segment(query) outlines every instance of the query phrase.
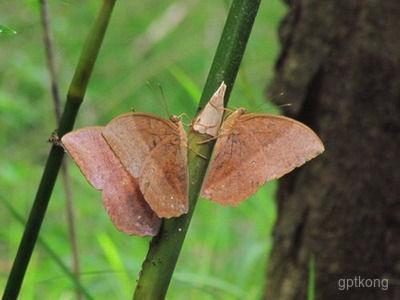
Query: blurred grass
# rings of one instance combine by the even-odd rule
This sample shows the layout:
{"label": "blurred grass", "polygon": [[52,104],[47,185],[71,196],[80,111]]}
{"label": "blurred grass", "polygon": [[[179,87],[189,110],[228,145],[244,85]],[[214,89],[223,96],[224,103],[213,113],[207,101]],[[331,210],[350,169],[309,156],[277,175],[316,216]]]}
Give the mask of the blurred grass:
{"label": "blurred grass", "polygon": [[[161,84],[165,93],[170,111],[174,114],[185,113],[192,117],[222,29],[228,7],[226,1],[167,1],[155,0],[150,2],[138,1],[118,1],[87,94],[87,99],[78,118],[78,127],[106,123],[114,116],[134,108],[138,111],[152,112],[166,117],[157,85]],[[50,147],[45,141],[55,127],[55,123],[43,50],[39,14],[35,0],[0,2],[0,23],[18,34],[0,34],[0,187],[2,191],[0,202],[0,287],[4,285],[22,233],[22,226],[4,207],[5,200],[26,218]],[[274,201],[276,183],[269,183],[256,196],[235,208],[225,208],[204,200],[199,202],[168,295],[168,299],[255,299],[262,294],[267,255],[271,247],[271,231],[276,213]],[[82,283],[96,299],[124,299],[131,296],[136,278],[147,250],[149,239],[129,237],[115,230],[102,208],[100,194],[90,187],[74,166],[72,172],[75,194],[74,204],[76,208],[79,250],[82,262]],[[262,2],[237,81],[231,97],[231,107],[245,106],[250,110],[277,112],[276,108],[265,102],[263,91],[272,74],[272,69],[278,50],[277,25],[285,10],[278,0]],[[98,1],[50,1],[61,92],[65,95],[83,40],[99,6]],[[38,246],[33,256],[21,293],[21,299],[74,299],[74,285],[42,247]],[[49,245],[67,265],[71,263],[62,189],[57,183],[41,233]],[[158,24],[172,27],[158,34],[157,39],[150,39]]]}
{"label": "blurred grass", "polygon": [[315,257],[312,255],[309,260],[308,273],[307,295],[307,300],[313,300],[315,299],[316,279],[315,260]]}

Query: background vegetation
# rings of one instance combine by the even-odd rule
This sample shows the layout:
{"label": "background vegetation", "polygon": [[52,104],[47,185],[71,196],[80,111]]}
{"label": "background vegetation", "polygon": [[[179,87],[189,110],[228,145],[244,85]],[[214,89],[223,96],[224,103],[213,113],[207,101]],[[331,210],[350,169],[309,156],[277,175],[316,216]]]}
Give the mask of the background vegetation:
{"label": "background vegetation", "polygon": [[[76,127],[107,123],[112,117],[132,109],[167,116],[157,84],[162,86],[170,112],[174,114],[186,113],[192,118],[216,48],[230,1],[167,1],[155,0],[150,2],[118,1],[113,14]],[[25,218],[30,208],[49,148],[46,140],[55,126],[55,120],[44,53],[37,0],[20,2],[9,1],[0,3],[0,24],[14,29],[18,34],[0,32],[0,208],[0,287],[4,285],[21,236],[23,227],[9,210],[10,205]],[[204,200],[199,202],[174,275],[168,295],[170,299],[254,299],[263,293],[265,268],[271,243],[271,229],[275,219],[274,184],[268,184],[256,196],[235,208],[225,208]],[[131,297],[136,278],[147,250],[149,239],[130,237],[117,231],[109,220],[101,204],[100,193],[90,187],[76,167],[72,165],[74,203],[83,286],[97,299],[125,299]],[[237,81],[231,96],[231,107],[244,106],[250,110],[276,112],[277,109],[265,103],[263,92],[266,84],[271,77],[274,60],[278,50],[277,25],[286,8],[277,0],[262,2]],[[99,8],[99,1],[69,1],[51,1],[51,18],[57,57],[58,71],[61,94],[65,95],[85,36]],[[57,265],[46,250],[38,244],[30,264],[21,293],[21,299],[74,299],[74,287],[70,279]],[[71,265],[71,254],[65,216],[65,198],[62,187],[57,183],[40,236],[66,264]]]}

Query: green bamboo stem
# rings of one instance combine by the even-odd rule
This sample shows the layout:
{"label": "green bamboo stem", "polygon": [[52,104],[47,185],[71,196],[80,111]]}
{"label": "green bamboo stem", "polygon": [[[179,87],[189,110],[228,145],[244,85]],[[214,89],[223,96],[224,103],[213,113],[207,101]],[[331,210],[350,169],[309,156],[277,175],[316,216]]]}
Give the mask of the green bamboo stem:
{"label": "green bamboo stem", "polygon": [[[64,153],[63,149],[57,146],[52,145],[46,164],[34,201],[12,268],[9,275],[2,299],[17,299],[30,258],[37,240],[40,229],[59,170],[61,166]],[[82,103],[91,74],[113,9],[116,0],[103,0],[103,4],[96,21],[86,41],[67,94],[67,100],[64,111],[61,117],[58,132],[60,137],[72,129],[81,103]]]}
{"label": "green bamboo stem", "polygon": [[[189,171],[190,175],[189,190],[189,201],[190,205],[188,214],[175,218],[165,220],[159,234],[151,242],[150,247],[142,268],[133,298],[134,300],[153,299],[164,299],[187,231],[193,214],[207,166],[209,162],[194,153],[200,153],[209,158],[212,152],[213,143],[199,145],[197,142],[203,140],[205,137],[192,131],[189,134],[189,148],[195,151],[189,151]],[[203,92],[198,109],[201,110],[221,82],[225,81],[227,85],[225,104],[227,104],[246,46],[258,9],[261,0],[234,0],[230,9],[225,25]]]}
{"label": "green bamboo stem", "polygon": [[[46,251],[49,256],[60,268],[66,276],[72,283],[75,287],[86,299],[90,300],[94,299],[81,283],[74,273],[72,273],[66,264],[62,260],[60,256],[51,248],[49,244],[38,236],[37,243]],[[12,205],[5,200],[2,202],[17,221],[23,226],[25,225],[25,221],[23,217],[14,209]]]}
{"label": "green bamboo stem", "polygon": [[[40,6],[40,14],[43,31],[43,39],[50,82],[52,96],[55,112],[57,124],[58,125],[60,120],[62,111],[61,100],[58,84],[54,51],[50,20],[50,12],[49,5],[47,0],[39,0]],[[64,160],[61,167],[61,176],[64,189],[66,205],[66,212],[68,232],[71,246],[72,266],[72,270],[76,280],[79,281],[80,273],[80,266],[75,224],[75,216],[74,211],[71,178],[69,172],[67,161]],[[76,292],[76,300],[82,300],[82,294],[77,285]],[[40,242],[40,236],[39,238],[39,244]]]}

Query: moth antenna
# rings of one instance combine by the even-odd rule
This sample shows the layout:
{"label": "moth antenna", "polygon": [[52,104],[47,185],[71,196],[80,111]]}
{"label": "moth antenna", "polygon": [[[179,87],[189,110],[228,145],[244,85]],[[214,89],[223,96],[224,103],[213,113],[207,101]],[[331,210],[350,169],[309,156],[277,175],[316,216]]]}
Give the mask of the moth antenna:
{"label": "moth antenna", "polygon": [[164,91],[160,83],[158,83],[158,87],[162,96],[162,99],[165,111],[167,113],[168,117],[172,115],[171,114],[168,108],[168,107]]}
{"label": "moth antenna", "polygon": [[146,81],[146,85],[149,90],[153,93],[153,95],[154,97],[154,93],[153,88],[150,81]]}
{"label": "moth antenna", "polygon": [[279,107],[285,107],[292,106],[292,103],[287,103],[279,105]]}
{"label": "moth antenna", "polygon": [[149,89],[153,95],[154,99],[157,99],[158,97],[158,93],[157,95],[152,84],[150,81],[146,81],[146,85]]}
{"label": "moth antenna", "polygon": [[[160,83],[157,83],[157,86],[161,93],[162,98],[161,99],[164,107],[164,111],[167,115],[168,119],[171,115],[170,112],[169,112],[167,104],[165,95],[162,87]],[[155,99],[159,99],[159,95],[160,94],[156,93],[154,86],[153,86],[151,81],[146,81],[146,84],[149,89],[152,93]]]}
{"label": "moth antenna", "polygon": [[283,91],[281,92],[276,95],[272,95],[270,99],[268,100],[270,101],[274,100],[285,95],[285,92]]}
{"label": "moth antenna", "polygon": [[[267,99],[267,101],[265,101],[257,106],[255,107],[254,111],[256,111],[260,109],[260,107],[261,107],[267,104],[267,102],[271,102],[276,99],[285,95],[285,92],[281,92],[276,95],[274,95]],[[279,107],[284,106],[288,106],[285,104],[283,105],[278,105]]]}

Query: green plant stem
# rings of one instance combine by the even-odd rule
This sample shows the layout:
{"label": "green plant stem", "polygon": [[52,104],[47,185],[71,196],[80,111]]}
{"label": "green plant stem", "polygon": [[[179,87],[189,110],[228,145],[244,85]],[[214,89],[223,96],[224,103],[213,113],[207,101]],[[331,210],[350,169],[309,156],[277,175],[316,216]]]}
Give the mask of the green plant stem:
{"label": "green plant stem", "polygon": [[[17,299],[25,273],[37,239],[59,170],[61,166],[64,152],[60,146],[52,145],[46,164],[26,226],[5,288],[3,299]],[[80,106],[83,100],[92,71],[114,6],[116,0],[103,0],[103,4],[96,21],[92,29],[84,46],[67,95],[67,100],[64,111],[61,117],[58,132],[60,137],[72,129]]]}
{"label": "green plant stem", "polygon": [[[40,246],[45,250],[50,257],[60,268],[67,278],[70,279],[76,288],[76,289],[80,291],[82,295],[84,295],[86,299],[94,299],[90,294],[80,282],[73,272],[72,273],[66,264],[65,265],[60,256],[50,247],[48,243],[39,236],[37,241]],[[3,203],[9,211],[14,217],[23,226],[25,225],[25,221],[21,215],[17,212],[11,204],[4,200]]]}
{"label": "green plant stem", "polygon": [[[190,176],[189,189],[189,201],[190,205],[188,214],[175,218],[165,220],[159,234],[151,242],[150,247],[142,268],[133,298],[137,300],[148,299],[164,299],[187,231],[193,214],[207,166],[208,161],[195,154],[196,152],[210,158],[212,151],[213,143],[199,145],[198,142],[205,138],[201,135],[192,131],[189,134],[189,149],[194,150],[189,152],[189,172]],[[225,104],[227,104],[245,49],[261,0],[233,0],[218,47],[202,94],[198,110],[202,109],[218,86],[223,80],[227,85]]]}
{"label": "green plant stem", "polygon": [[[41,21],[43,30],[43,40],[46,56],[47,65],[49,73],[51,91],[55,112],[57,124],[58,126],[61,116],[61,99],[58,84],[54,51],[50,20],[50,12],[48,2],[47,0],[39,0]],[[79,255],[75,225],[75,216],[74,211],[71,178],[69,172],[67,161],[64,160],[61,167],[61,173],[64,190],[66,205],[66,212],[68,232],[71,246],[72,260],[72,269],[77,281],[79,281],[80,271]],[[81,300],[82,298],[81,290],[77,287],[76,290],[76,299]]]}

